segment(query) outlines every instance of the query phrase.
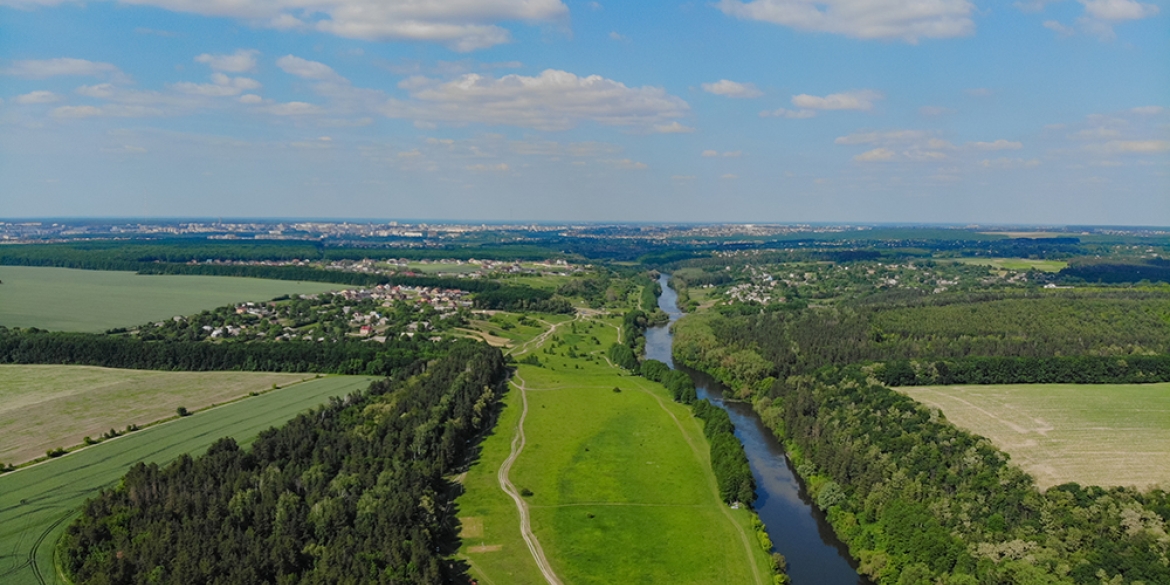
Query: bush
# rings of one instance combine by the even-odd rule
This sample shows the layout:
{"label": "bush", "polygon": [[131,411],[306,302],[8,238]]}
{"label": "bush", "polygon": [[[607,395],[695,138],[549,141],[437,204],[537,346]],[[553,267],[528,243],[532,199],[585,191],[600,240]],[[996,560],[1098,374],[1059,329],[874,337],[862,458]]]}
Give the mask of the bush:
{"label": "bush", "polygon": [[185,417],[191,415],[187,408],[183,406],[179,406],[176,410],[177,415],[180,417]]}

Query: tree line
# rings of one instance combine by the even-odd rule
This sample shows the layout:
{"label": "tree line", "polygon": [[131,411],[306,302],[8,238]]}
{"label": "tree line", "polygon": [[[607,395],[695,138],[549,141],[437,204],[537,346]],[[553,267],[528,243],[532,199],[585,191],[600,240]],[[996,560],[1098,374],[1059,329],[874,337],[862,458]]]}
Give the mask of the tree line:
{"label": "tree line", "polygon": [[457,547],[458,522],[455,515],[453,486],[444,478],[465,463],[474,438],[491,425],[507,371],[501,352],[482,343],[456,343],[439,359],[417,361],[391,379],[373,383],[368,390],[340,398],[262,434],[248,450],[230,438],[218,441],[202,457],[183,456],[166,466],[138,464],[114,487],[89,501],[60,543],[62,569],[77,584],[298,583],[363,583],[408,584],[468,583],[464,566],[447,558]]}

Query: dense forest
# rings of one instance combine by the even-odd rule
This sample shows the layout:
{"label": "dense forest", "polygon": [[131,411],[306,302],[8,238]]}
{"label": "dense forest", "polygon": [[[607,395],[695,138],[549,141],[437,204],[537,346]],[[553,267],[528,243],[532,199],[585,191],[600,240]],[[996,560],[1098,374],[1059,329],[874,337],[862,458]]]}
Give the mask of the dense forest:
{"label": "dense forest", "polygon": [[328,343],[295,340],[276,343],[220,343],[197,341],[144,341],[133,337],[79,333],[49,332],[32,329],[11,329],[0,326],[0,363],[17,364],[68,364],[119,368],[188,371],[214,371],[223,370],[388,375],[420,358],[438,354],[444,350],[445,342],[435,343],[422,338],[392,337],[381,343],[362,341],[344,341]]}
{"label": "dense forest", "polygon": [[374,383],[367,391],[335,400],[280,427],[264,432],[249,449],[241,449],[232,439],[222,439],[200,457],[184,456],[166,466],[137,464],[117,487],[91,500],[60,543],[61,565],[76,584],[299,583],[430,584],[468,581],[462,566],[446,560],[458,533],[452,486],[443,478],[465,462],[471,440],[490,426],[506,372],[501,352],[484,344],[465,342],[451,346],[441,358],[417,361],[391,379]]}
{"label": "dense forest", "polygon": [[922,384],[945,379],[953,383],[1056,381],[1124,382],[1166,380],[1170,345],[1170,295],[1164,292],[1118,291],[1087,293],[1057,291],[1064,294],[1007,295],[1001,294],[891,297],[805,310],[776,303],[765,308],[736,304],[684,320],[676,326],[675,352],[683,363],[704,369],[738,387],[766,388],[771,379],[810,372],[825,366],[843,366],[861,362],[916,361]]}
{"label": "dense forest", "polygon": [[997,293],[973,295],[878,295],[857,302],[817,307],[737,304],[682,320],[675,328],[675,360],[715,375],[752,403],[765,421],[785,442],[790,456],[814,497],[865,572],[884,584],[1033,584],[1170,583],[1169,495],[1164,491],[1061,485],[1043,492],[988,441],[952,426],[944,416],[881,384],[1170,381],[1170,298],[1164,292],[1132,291],[1058,293]]}

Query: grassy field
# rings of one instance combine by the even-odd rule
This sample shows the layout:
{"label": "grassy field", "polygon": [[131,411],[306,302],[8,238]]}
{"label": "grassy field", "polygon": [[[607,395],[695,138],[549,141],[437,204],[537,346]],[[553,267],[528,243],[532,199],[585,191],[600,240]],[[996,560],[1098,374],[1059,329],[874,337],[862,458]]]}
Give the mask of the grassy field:
{"label": "grassy field", "polygon": [[45,455],[45,450],[81,444],[85,436],[96,438],[113,428],[120,431],[130,424],[141,425],[173,416],[179,406],[195,410],[222,403],[247,395],[311,378],[313,374],[291,374],[232,372],[175,372],[126,370],[81,366],[35,365],[0,365],[0,436],[5,438],[0,444],[0,463],[18,464]]}
{"label": "grassy field", "polygon": [[939,408],[952,423],[988,438],[998,447],[1011,455],[1013,461],[1035,477],[1041,488],[1074,481],[1083,485],[1146,487],[1155,483],[1170,488],[1170,383],[1134,385],[1033,385],[918,387],[900,388],[902,392],[927,405]]}
{"label": "grassy field", "polygon": [[546,583],[521,536],[518,507],[501,488],[496,474],[511,451],[525,398],[529,406],[524,425],[526,445],[509,473],[512,482],[526,497],[533,531],[559,580],[567,584],[606,583],[771,583],[767,556],[755,540],[747,510],[732,510],[719,500],[710,466],[709,449],[699,424],[687,407],[672,402],[662,386],[611,367],[600,355],[615,340],[617,319],[592,318],[563,323],[552,333],[526,345],[517,343],[517,356],[536,355],[543,366],[521,365],[514,385],[507,395],[499,424],[483,444],[480,458],[463,479],[466,493],[457,500],[464,534],[461,554],[482,584]]}
{"label": "grassy field", "polygon": [[84,501],[102,488],[113,485],[131,465],[140,461],[164,463],[184,453],[200,453],[220,437],[230,436],[247,445],[263,430],[283,423],[297,414],[326,401],[328,397],[343,395],[367,387],[370,378],[333,376],[302,383],[155,426],[52,460],[0,476],[0,583],[15,585],[66,584],[55,572],[54,555],[56,542]]}
{"label": "grassy field", "polygon": [[1000,269],[1018,271],[1025,271],[1033,269],[1044,272],[1058,272],[1067,266],[1068,262],[1056,260],[1044,260],[1013,258],[955,258],[959,263],[988,266]]}
{"label": "grassy field", "polygon": [[237,302],[267,300],[285,294],[316,293],[345,287],[336,284],[190,275],[139,275],[129,272],[93,271],[55,268],[0,266],[0,325],[11,327],[37,327],[42,329],[90,332],[100,332],[111,328],[126,327],[193,313]]}

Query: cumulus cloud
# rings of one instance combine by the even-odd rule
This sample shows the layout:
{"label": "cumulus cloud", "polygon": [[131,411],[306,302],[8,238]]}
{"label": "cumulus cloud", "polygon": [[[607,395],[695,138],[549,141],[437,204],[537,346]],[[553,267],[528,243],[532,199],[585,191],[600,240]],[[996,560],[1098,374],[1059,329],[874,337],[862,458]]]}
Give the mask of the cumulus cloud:
{"label": "cumulus cloud", "polygon": [[542,130],[566,130],[586,120],[606,125],[639,128],[650,131],[665,129],[679,131],[671,122],[687,114],[690,109],[686,102],[657,87],[629,87],[619,82],[596,75],[581,77],[568,72],[550,69],[532,77],[512,74],[497,78],[478,74],[467,74],[448,81],[417,77],[406,79],[398,86],[410,92],[411,100],[388,100],[380,108],[383,114],[390,117],[454,123],[480,123],[524,127]]}
{"label": "cumulus cloud", "polygon": [[884,162],[893,160],[896,156],[895,152],[884,147],[880,147],[865,152],[855,156],[853,160],[860,162]]}
{"label": "cumulus cloud", "polygon": [[206,64],[214,70],[232,73],[241,73],[254,71],[256,68],[256,56],[258,51],[241,49],[230,55],[224,55],[202,54],[195,57],[195,61]]}
{"label": "cumulus cloud", "polygon": [[13,101],[19,104],[27,105],[36,104],[44,104],[57,102],[61,100],[60,96],[50,91],[43,90],[40,90],[17,96]]}
{"label": "cumulus cloud", "polygon": [[42,60],[23,60],[15,61],[7,68],[2,71],[4,74],[27,78],[42,79],[57,76],[86,76],[107,77],[117,80],[124,80],[126,76],[114,64],[71,58],[57,58]]}
{"label": "cumulus cloud", "polygon": [[704,91],[714,94],[732,98],[755,98],[764,94],[753,84],[749,83],[740,83],[724,79],[713,83],[703,83],[701,86]]}
{"label": "cumulus cloud", "polygon": [[995,159],[988,159],[982,160],[979,164],[984,168],[1007,169],[1012,169],[1031,168],[1039,166],[1042,163],[1037,159],[1010,158],[1002,157]]}
{"label": "cumulus cloud", "polygon": [[617,160],[605,161],[614,165],[616,168],[624,170],[643,170],[648,168],[647,164],[627,158]]}
{"label": "cumulus cloud", "polygon": [[1141,115],[1154,115],[1158,114],[1162,112],[1164,108],[1160,106],[1144,106],[1140,107],[1136,107],[1129,110],[1133,113]]}
{"label": "cumulus cloud", "polygon": [[1022,148],[1022,143],[1010,141],[1003,139],[999,139],[992,142],[973,142],[969,143],[970,146],[978,150],[990,151],[999,150],[1017,150]]}
{"label": "cumulus cloud", "polygon": [[743,19],[767,22],[802,30],[839,34],[854,38],[900,40],[909,43],[915,43],[924,38],[951,38],[971,35],[976,29],[971,17],[974,7],[968,0],[748,0],[722,0],[716,5],[725,14]]}
{"label": "cumulus cloud", "polygon": [[279,103],[269,106],[265,109],[269,113],[280,116],[295,116],[314,115],[323,113],[323,109],[319,106],[305,102],[293,101],[294,102]]}
{"label": "cumulus cloud", "polygon": [[181,82],[169,85],[173,90],[185,94],[209,97],[225,97],[238,95],[245,91],[259,89],[262,85],[254,79],[243,77],[230,77],[222,73],[217,72],[211,76],[212,84],[200,84],[189,82]]}
{"label": "cumulus cloud", "polygon": [[246,94],[239,97],[238,100],[240,103],[247,104],[258,104],[263,102],[263,98],[261,96],[253,94]]}
{"label": "cumulus cloud", "polygon": [[1097,19],[1109,21],[1134,20],[1146,18],[1158,14],[1159,10],[1158,6],[1151,4],[1142,4],[1133,0],[1080,0],[1084,6],[1086,15]]}
{"label": "cumulus cloud", "polygon": [[1112,140],[1093,149],[1109,153],[1119,153],[1142,154],[1154,153],[1170,151],[1170,141],[1164,140]]}
{"label": "cumulus cloud", "polygon": [[657,133],[664,133],[668,134],[673,133],[691,133],[695,131],[695,128],[683,125],[676,120],[666,124],[655,125],[652,130]]}
{"label": "cumulus cloud", "polygon": [[[545,23],[564,20],[568,14],[568,8],[559,0],[347,0],[117,0],[121,3],[151,6],[173,11],[207,16],[233,18],[252,24],[283,30],[314,30],[343,37],[375,41],[402,40],[441,43],[457,51],[470,51],[510,42],[510,32],[494,23],[510,21]],[[61,4],[62,0],[14,0],[20,6]]]}
{"label": "cumulus cloud", "polygon": [[873,106],[873,102],[883,97],[882,93],[871,90],[858,90],[847,92],[827,95],[822,97],[805,94],[795,95],[791,100],[794,106],[806,109],[821,110],[870,110]]}
{"label": "cumulus cloud", "polygon": [[64,106],[56,108],[52,112],[52,116],[59,118],[82,118],[102,115],[102,111],[96,106]]}
{"label": "cumulus cloud", "polygon": [[505,172],[509,170],[509,165],[505,163],[494,164],[496,165],[481,164],[469,165],[465,167],[468,170],[476,172]]}
{"label": "cumulus cloud", "polygon": [[719,156],[719,152],[715,150],[709,150],[704,150],[701,154],[702,157],[713,158]]}
{"label": "cumulus cloud", "polygon": [[760,111],[759,116],[763,118],[770,117],[781,117],[791,119],[808,119],[816,116],[816,111],[808,109],[790,110],[783,108],[779,108],[775,110]]}
{"label": "cumulus cloud", "polygon": [[287,73],[306,79],[324,81],[338,81],[344,79],[329,66],[319,62],[304,59],[291,55],[287,55],[280,58],[276,61],[277,66]]}

